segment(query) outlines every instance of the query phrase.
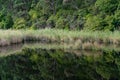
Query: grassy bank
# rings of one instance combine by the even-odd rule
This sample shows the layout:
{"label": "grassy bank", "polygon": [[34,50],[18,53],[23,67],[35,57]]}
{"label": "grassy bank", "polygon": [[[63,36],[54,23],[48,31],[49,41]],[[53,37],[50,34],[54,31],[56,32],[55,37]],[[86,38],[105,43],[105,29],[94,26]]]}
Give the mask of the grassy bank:
{"label": "grassy bank", "polygon": [[0,46],[4,46],[14,44],[21,43],[27,41],[38,41],[51,43],[52,42],[63,43],[67,45],[68,44],[74,44],[76,46],[82,44],[84,44],[84,46],[89,46],[94,45],[99,46],[101,44],[112,44],[119,45],[120,43],[120,32],[116,31],[117,32],[102,32],[98,31],[94,32],[86,31],[72,31],[51,29],[45,29],[41,30],[0,30]]}

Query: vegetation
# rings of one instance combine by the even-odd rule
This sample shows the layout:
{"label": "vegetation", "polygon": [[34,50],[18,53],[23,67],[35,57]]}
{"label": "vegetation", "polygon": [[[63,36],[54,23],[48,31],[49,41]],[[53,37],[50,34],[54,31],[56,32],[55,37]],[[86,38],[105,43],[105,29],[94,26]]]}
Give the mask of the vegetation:
{"label": "vegetation", "polygon": [[88,30],[105,30],[109,31],[120,30],[119,25],[120,27],[120,0],[29,0],[9,0],[3,1],[5,0],[0,0],[0,28],[3,29],[33,29],[50,28],[64,29],[77,30],[87,29]]}
{"label": "vegetation", "polygon": [[[120,0],[0,0],[0,80],[119,80],[120,76],[120,46],[119,48],[120,42]],[[31,42],[31,41],[36,43],[37,45],[30,44],[24,47],[22,46],[16,47],[16,46],[12,48],[11,45],[25,44]],[[41,42],[43,44],[38,44],[37,42]]]}
{"label": "vegetation", "polygon": [[78,46],[81,44],[85,44],[86,46],[90,45],[88,46],[94,45],[98,46],[102,44],[112,44],[119,45],[120,43],[120,32],[118,31],[114,32],[110,32],[96,31],[95,32],[89,31],[71,31],[67,30],[53,29],[44,29],[40,30],[1,30],[0,33],[0,46],[11,45],[9,44],[23,43],[27,41],[38,41],[50,43],[52,42],[53,44],[53,42],[60,43],[64,43],[68,44],[72,43],[73,45]]}

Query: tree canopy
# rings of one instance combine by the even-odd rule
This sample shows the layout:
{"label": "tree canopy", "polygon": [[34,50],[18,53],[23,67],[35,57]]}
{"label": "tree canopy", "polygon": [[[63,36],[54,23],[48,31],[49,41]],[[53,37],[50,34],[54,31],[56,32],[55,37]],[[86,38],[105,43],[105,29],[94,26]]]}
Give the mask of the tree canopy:
{"label": "tree canopy", "polygon": [[24,29],[28,28],[29,29],[33,29],[50,28],[68,29],[73,30],[79,30],[83,29],[94,30],[108,30],[112,31],[116,30],[120,30],[120,7],[120,0],[5,0],[0,0],[0,28],[3,29],[20,29],[24,28]]}

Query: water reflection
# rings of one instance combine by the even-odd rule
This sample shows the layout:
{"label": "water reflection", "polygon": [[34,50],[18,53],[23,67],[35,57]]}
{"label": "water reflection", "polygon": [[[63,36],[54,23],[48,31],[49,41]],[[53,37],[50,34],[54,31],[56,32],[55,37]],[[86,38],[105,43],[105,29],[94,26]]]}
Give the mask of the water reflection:
{"label": "water reflection", "polygon": [[119,80],[120,74],[120,52],[117,52],[113,50],[109,51],[87,51],[81,50],[63,49],[51,49],[33,48],[29,48],[25,47],[27,48],[22,48],[22,51],[15,53],[20,53],[18,54],[13,54],[5,57],[1,57],[0,60],[0,79],[3,80]]}
{"label": "water reflection", "polygon": [[0,47],[0,56],[6,56],[11,54],[15,54],[13,53],[23,50],[21,49],[25,47],[34,48],[49,49],[62,49],[74,52],[76,55],[80,55],[84,53],[84,54],[89,55],[93,54],[96,53],[94,54],[100,53],[101,55],[101,51],[104,50],[111,50],[120,51],[120,46],[118,46],[110,44],[109,45],[107,44],[108,45],[102,44],[100,44],[96,46],[97,45],[93,45],[91,46],[87,45],[86,48],[84,44],[78,45],[80,46],[76,46],[73,44],[56,43],[52,44],[54,43],[47,43],[33,42],[26,42],[24,43],[18,44],[14,44],[10,46],[6,46]]}
{"label": "water reflection", "polygon": [[82,54],[86,55],[84,54],[89,55],[100,55],[101,54],[101,50],[96,51],[90,50],[84,50],[77,48],[73,49],[72,47],[71,49],[71,45],[65,46],[63,45],[65,44],[58,44],[54,43],[56,44],[41,43],[37,42],[39,43],[34,42],[36,43],[32,42],[25,42],[27,43],[15,44],[14,44],[10,46],[6,46],[0,47],[0,56],[5,56],[17,53],[18,52],[22,51],[22,49],[27,47],[28,48],[34,48],[49,49],[62,49],[67,52],[72,52],[78,56],[82,55]]}
{"label": "water reflection", "polygon": [[64,47],[59,44],[54,43],[56,44],[52,44],[48,43],[50,44],[46,43],[34,42],[23,42],[25,43],[17,44],[12,44],[14,45],[0,47],[0,56],[5,56],[9,55],[14,54],[17,52],[21,51],[24,47],[35,48],[37,47],[38,49],[38,47],[43,48],[48,48],[46,49],[55,48],[58,47],[56,48]]}

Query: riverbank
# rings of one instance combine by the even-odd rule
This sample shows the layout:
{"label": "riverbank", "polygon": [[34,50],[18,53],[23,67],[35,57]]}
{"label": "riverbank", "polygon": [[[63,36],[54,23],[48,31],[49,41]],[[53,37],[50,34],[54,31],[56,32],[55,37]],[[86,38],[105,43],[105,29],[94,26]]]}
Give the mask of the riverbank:
{"label": "riverbank", "polygon": [[105,45],[110,44],[119,45],[120,43],[120,33],[119,31],[113,32],[106,32],[98,31],[94,32],[86,31],[70,31],[66,30],[50,29],[43,29],[41,30],[0,30],[0,46],[7,46],[13,44],[23,43],[29,41],[38,41],[46,43],[63,43],[67,45],[68,44],[74,44],[72,45],[77,46],[81,44],[84,44],[84,46],[89,46],[94,45],[99,46],[101,44],[107,44]]}

